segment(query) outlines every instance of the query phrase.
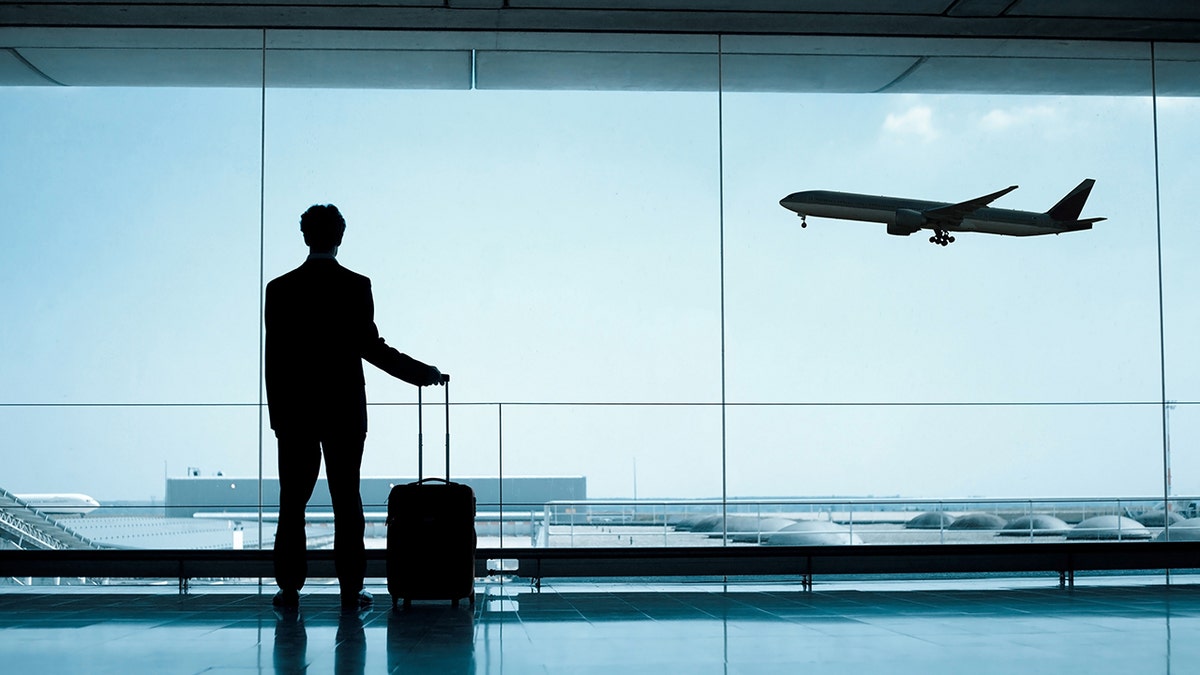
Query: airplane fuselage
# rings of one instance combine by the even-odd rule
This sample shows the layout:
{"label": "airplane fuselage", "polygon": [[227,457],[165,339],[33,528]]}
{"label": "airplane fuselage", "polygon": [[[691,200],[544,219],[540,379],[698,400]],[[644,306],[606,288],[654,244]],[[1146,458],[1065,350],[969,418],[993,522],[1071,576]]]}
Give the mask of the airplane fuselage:
{"label": "airplane fuselage", "polygon": [[98,501],[86,494],[74,493],[53,493],[49,494],[18,494],[14,496],[30,507],[49,515],[68,515],[83,516],[97,509],[101,505]]}
{"label": "airplane fuselage", "polygon": [[[794,193],[781,200],[780,204],[798,215],[883,223],[893,227],[903,225],[901,213],[919,214],[950,206],[949,203],[831,191],[814,190]],[[928,223],[920,226],[929,229],[936,227],[947,231],[976,232],[1016,236],[1029,236],[1073,231],[1080,228],[1056,221],[1047,214],[1020,210],[984,207],[976,210],[955,223]]]}

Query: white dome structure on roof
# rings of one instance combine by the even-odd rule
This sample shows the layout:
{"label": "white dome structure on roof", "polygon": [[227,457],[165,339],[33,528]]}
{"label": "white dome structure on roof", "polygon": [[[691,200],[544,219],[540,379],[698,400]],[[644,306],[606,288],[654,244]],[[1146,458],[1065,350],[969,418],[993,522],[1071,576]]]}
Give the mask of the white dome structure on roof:
{"label": "white dome structure on roof", "polygon": [[909,520],[904,526],[908,529],[940,529],[948,527],[955,521],[954,517],[947,513],[939,511],[933,512],[925,512]]}
{"label": "white dome structure on roof", "polygon": [[1033,514],[1019,517],[1009,522],[998,535],[1005,536],[1051,536],[1067,534],[1071,527],[1064,521],[1056,517],[1045,514]]}
{"label": "white dome structure on roof", "polygon": [[[742,517],[735,521],[732,517],[728,528],[730,539],[735,542],[744,543],[762,543],[773,533],[797,523],[793,519],[778,517]],[[750,518],[745,520],[741,518]]]}
{"label": "white dome structure on roof", "polygon": [[1136,539],[1150,539],[1152,535],[1150,531],[1139,522],[1128,517],[1112,515],[1103,515],[1084,519],[1067,533],[1067,540],[1113,540]]}
{"label": "white dome structure on roof", "polygon": [[968,513],[958,517],[949,525],[949,529],[962,530],[1000,530],[1004,528],[1007,523],[1005,519],[995,514],[979,512]]}
{"label": "white dome structure on roof", "polygon": [[862,541],[857,535],[852,533],[845,527],[826,521],[801,521],[770,534],[765,541],[766,545],[781,546],[840,545],[862,545]]}
{"label": "white dome structure on roof", "polygon": [[1169,528],[1169,539],[1168,533],[1165,529],[1154,537],[1154,541],[1200,541],[1200,518],[1191,518],[1172,523]]}
{"label": "white dome structure on roof", "polygon": [[722,516],[719,514],[702,517],[690,526],[690,531],[702,533],[707,533],[722,530]]}

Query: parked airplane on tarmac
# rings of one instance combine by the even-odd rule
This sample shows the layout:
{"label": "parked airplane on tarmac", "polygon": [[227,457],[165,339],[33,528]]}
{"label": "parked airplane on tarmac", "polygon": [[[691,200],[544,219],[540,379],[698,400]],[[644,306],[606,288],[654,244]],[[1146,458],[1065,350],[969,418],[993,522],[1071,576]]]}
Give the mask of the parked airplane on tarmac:
{"label": "parked airplane on tarmac", "polygon": [[805,191],[793,193],[780,200],[780,205],[798,214],[802,221],[801,226],[806,227],[806,216],[813,216],[886,223],[888,234],[906,236],[923,229],[933,230],[929,242],[945,246],[955,241],[950,232],[977,232],[1015,236],[1028,236],[1068,232],[1091,229],[1092,224],[1106,218],[1079,219],[1080,214],[1094,184],[1094,179],[1086,179],[1045,213],[987,207],[991,202],[1016,189],[1015,185],[987,195],[959,203],[945,203],[832,191]]}
{"label": "parked airplane on tarmac", "polygon": [[50,493],[46,494],[18,494],[12,495],[30,507],[49,515],[64,516],[83,516],[95,510],[101,506],[97,500],[85,494],[77,493]]}

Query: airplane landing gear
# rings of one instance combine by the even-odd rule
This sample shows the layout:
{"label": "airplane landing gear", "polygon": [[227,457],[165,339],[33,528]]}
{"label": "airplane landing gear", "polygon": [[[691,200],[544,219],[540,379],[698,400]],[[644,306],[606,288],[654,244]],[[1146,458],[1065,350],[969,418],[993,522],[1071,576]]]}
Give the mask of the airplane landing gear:
{"label": "airplane landing gear", "polygon": [[799,216],[801,220],[801,227],[803,228],[807,228],[806,217],[804,214],[800,214]]}
{"label": "airplane landing gear", "polygon": [[938,244],[942,246],[946,246],[955,241],[955,237],[949,235],[947,231],[943,230],[935,230],[934,235],[929,238],[930,243]]}

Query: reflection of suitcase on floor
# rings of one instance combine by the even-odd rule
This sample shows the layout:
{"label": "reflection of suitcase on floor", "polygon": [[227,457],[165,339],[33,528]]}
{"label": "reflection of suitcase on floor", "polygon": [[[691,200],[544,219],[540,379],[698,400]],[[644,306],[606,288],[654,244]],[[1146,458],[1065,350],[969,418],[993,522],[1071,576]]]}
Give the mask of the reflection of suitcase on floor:
{"label": "reflection of suitcase on floor", "polygon": [[421,429],[421,401],[418,389],[418,482],[393,486],[388,499],[387,538],[387,583],[394,607],[401,599],[407,607],[412,600],[435,599],[451,600],[455,607],[463,597],[474,603],[474,579],[476,538],[475,525],[476,505],[474,493],[470,486],[449,481],[449,411],[448,376],[445,376],[446,398],[446,479],[422,478],[423,436]]}

